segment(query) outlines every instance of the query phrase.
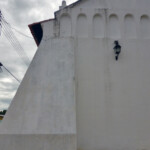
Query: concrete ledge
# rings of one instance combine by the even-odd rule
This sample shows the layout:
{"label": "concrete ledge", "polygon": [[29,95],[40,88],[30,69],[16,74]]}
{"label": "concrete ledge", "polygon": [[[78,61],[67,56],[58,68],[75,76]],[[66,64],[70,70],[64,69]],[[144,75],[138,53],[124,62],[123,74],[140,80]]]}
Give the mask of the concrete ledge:
{"label": "concrete ledge", "polygon": [[26,135],[17,135],[1,134],[0,137],[0,149],[5,150],[76,150],[76,135],[72,134],[64,135],[65,134],[61,135],[41,135],[37,134],[33,135],[28,134]]}

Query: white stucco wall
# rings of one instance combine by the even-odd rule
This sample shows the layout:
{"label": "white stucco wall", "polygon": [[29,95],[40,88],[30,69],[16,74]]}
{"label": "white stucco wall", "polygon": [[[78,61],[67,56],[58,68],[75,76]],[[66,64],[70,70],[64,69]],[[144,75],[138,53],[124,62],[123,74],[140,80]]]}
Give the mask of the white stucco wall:
{"label": "white stucco wall", "polygon": [[[109,150],[124,149],[133,149],[135,150],[150,149],[150,108],[149,95],[150,87],[150,69],[149,71],[150,41],[150,22],[149,18],[150,14],[149,7],[150,9],[149,1],[125,1],[121,0],[111,1],[107,0],[103,1],[86,1],[80,4],[71,10],[63,10],[58,16],[62,13],[67,13],[73,17],[71,17],[72,25],[72,36],[75,37],[74,44],[75,42],[75,59],[76,91],[77,113],[77,146],[79,150],[92,150],[105,149]],[[122,47],[122,51],[117,62],[115,56],[113,50],[115,40],[118,40]]]}
{"label": "white stucco wall", "polygon": [[[82,8],[82,14],[86,14],[87,18],[88,34],[86,38],[78,37],[76,41],[77,46],[75,50],[76,56],[76,72],[77,116],[77,145],[79,150],[92,150],[105,149],[109,150],[124,149],[133,149],[135,150],[150,149],[150,129],[149,131],[150,123],[150,92],[150,71],[149,67],[150,61],[149,59],[150,55],[150,36],[149,32],[150,30],[149,17],[150,12],[141,7],[139,11],[135,7],[139,7],[139,0],[134,6],[135,8],[129,9],[133,1],[127,2],[129,8],[120,8],[126,6],[123,1],[118,1],[118,3],[110,1],[109,6],[113,4],[115,8],[100,10],[95,9],[95,11],[89,8],[89,12],[86,8]],[[95,13],[98,13],[103,19],[103,27],[99,23],[99,27],[103,28],[104,34],[100,34],[104,37],[92,37],[92,31],[91,27],[92,23],[92,19]],[[115,40],[119,40],[119,42],[122,47],[122,51],[117,62],[115,56],[113,52],[114,42]],[[146,13],[146,17],[142,15]],[[150,5],[146,6],[150,8]]]}
{"label": "white stucco wall", "polygon": [[[141,39],[133,40],[129,40],[121,39],[120,42],[123,47],[122,52],[117,63],[115,60],[112,49],[113,45],[113,39],[108,39],[104,41],[103,39],[92,39],[94,40],[88,39],[78,39],[77,43],[78,43],[76,62],[77,88],[77,134],[78,148],[86,150],[99,149],[149,149],[150,145],[150,118],[149,120],[150,112],[150,104],[149,99],[150,95],[149,90],[150,89],[149,84],[150,80],[149,59],[150,53],[148,47],[149,47],[149,41],[147,40],[141,41]],[[147,48],[142,49],[145,45]]]}
{"label": "white stucco wall", "polygon": [[44,34],[43,39],[33,60],[18,90],[4,119],[0,125],[0,141],[1,149],[8,150],[50,150],[48,149],[54,150],[58,149],[65,150],[76,150],[76,113],[75,90],[74,60],[74,41],[70,38],[52,38],[49,30],[51,23],[42,25],[44,30],[48,30]]}
{"label": "white stucco wall", "polygon": [[[150,17],[150,4],[149,0],[86,0],[71,8],[63,9],[56,14],[56,20],[42,23],[43,33],[44,33],[42,41],[22,83],[0,127],[0,144],[4,150],[9,150],[10,147],[8,143],[12,143],[12,150],[20,150],[20,146],[24,150],[34,149],[39,150],[59,149],[68,150],[140,150],[150,150],[150,68]],[[118,40],[122,48],[118,61],[116,61],[113,49],[115,40]]]}

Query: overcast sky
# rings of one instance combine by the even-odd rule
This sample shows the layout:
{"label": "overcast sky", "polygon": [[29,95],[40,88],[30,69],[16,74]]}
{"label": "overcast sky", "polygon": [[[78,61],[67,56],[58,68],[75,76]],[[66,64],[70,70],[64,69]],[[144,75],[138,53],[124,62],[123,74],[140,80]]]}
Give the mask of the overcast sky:
{"label": "overcast sky", "polygon": [[[22,35],[17,32],[13,29],[12,30],[15,35],[23,48],[25,52],[31,61],[37,49],[37,47],[33,39],[31,38],[32,36],[27,25],[37,22],[54,17],[54,11],[58,10],[58,9],[61,4],[62,0],[0,0],[0,8],[5,19],[11,26],[19,31],[20,31],[29,37],[28,37]],[[4,32],[2,32],[0,38],[0,62],[8,69],[21,81],[23,78],[28,67],[27,67],[12,46],[5,36]],[[9,106],[18,88],[19,84],[9,73],[2,68],[3,70],[4,71],[0,73],[0,110],[7,109]],[[67,4],[69,4],[76,1],[77,0],[66,0]],[[2,25],[2,31],[4,31],[4,27]]]}

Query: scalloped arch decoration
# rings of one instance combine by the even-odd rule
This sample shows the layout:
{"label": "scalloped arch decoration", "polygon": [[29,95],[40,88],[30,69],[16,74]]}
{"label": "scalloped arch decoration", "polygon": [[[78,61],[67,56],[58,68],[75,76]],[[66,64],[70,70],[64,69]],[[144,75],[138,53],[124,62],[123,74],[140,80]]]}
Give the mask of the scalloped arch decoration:
{"label": "scalloped arch decoration", "polygon": [[150,38],[150,19],[148,15],[142,15],[140,19],[140,36],[143,38]]}
{"label": "scalloped arch decoration", "polygon": [[80,14],[79,16],[78,14],[77,21],[77,36],[80,37],[87,37],[88,35],[88,27],[87,18],[85,14]]}
{"label": "scalloped arch decoration", "polygon": [[109,31],[108,29],[109,33],[109,37],[112,38],[120,38],[120,28],[119,19],[117,15],[115,14],[111,14],[109,17],[109,25],[108,23]]}
{"label": "scalloped arch decoration", "polygon": [[64,14],[61,16],[60,23],[60,37],[67,37],[71,36],[71,29],[72,31],[71,26],[71,19],[69,15],[68,14]]}
{"label": "scalloped arch decoration", "polygon": [[99,38],[97,37],[102,37],[100,38],[104,37],[104,30],[105,32],[104,27],[104,22],[102,16],[100,14],[96,14],[95,16],[94,14],[93,21],[93,36]]}
{"label": "scalloped arch decoration", "polygon": [[124,21],[124,34],[126,38],[135,38],[136,36],[136,24],[134,18],[132,14],[127,14],[126,16],[125,14]]}

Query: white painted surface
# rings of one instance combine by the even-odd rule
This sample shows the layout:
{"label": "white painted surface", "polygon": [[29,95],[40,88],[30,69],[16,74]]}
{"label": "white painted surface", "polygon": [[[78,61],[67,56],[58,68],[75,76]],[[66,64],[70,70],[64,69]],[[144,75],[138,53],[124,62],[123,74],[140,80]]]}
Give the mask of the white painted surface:
{"label": "white painted surface", "polygon": [[125,37],[131,39],[129,38],[133,39],[131,38],[136,38],[136,27],[135,29],[136,25],[135,19],[132,15],[128,14],[127,14],[124,19],[124,23],[125,29],[124,34],[125,32]]}
{"label": "white painted surface", "polygon": [[150,38],[150,21],[149,16],[145,15],[143,15],[142,17],[141,15],[140,21],[141,33],[141,37],[146,38]]}
{"label": "white painted surface", "polygon": [[59,135],[53,134],[55,135],[43,134],[20,134],[16,135],[10,134],[3,134],[5,135],[0,135],[1,149],[8,150],[59,150],[57,149],[65,150],[71,150],[76,149],[76,136],[74,135]]}
{"label": "white painted surface", "polygon": [[109,16],[109,24],[108,22],[109,30],[109,37],[118,39],[119,37],[120,39],[120,32],[119,19],[117,15],[115,14],[113,14]]}
{"label": "white painted surface", "polygon": [[1,149],[6,150],[54,150],[58,149],[65,150],[76,150],[76,117],[75,96],[74,63],[74,51],[73,49],[74,45],[73,40],[68,38],[62,39],[48,39],[44,37],[42,42],[20,86],[16,95],[13,100],[9,109],[3,121],[0,125],[0,144]]}
{"label": "white painted surface", "polygon": [[[86,150],[101,149],[114,149],[112,150],[121,149],[144,149],[142,148],[149,149],[150,145],[150,118],[149,120],[150,112],[150,108],[149,93],[150,87],[149,82],[150,82],[149,78],[150,74],[149,67],[149,59],[150,55],[149,48],[149,41],[133,40],[120,40],[123,47],[122,52],[119,58],[118,62],[116,62],[114,57],[113,50],[113,44],[112,44],[115,39],[109,40],[100,39],[96,40],[86,39],[78,39],[78,45],[76,57],[77,90],[77,138],[78,148]],[[147,45],[147,49],[143,49],[141,48]]]}
{"label": "white painted surface", "polygon": [[[150,32],[149,28],[150,4],[148,0],[86,0],[71,8],[64,9],[56,14],[57,20],[46,22],[42,24],[44,32],[43,39],[27,73],[3,121],[0,125],[0,144],[4,150],[28,150],[32,149],[41,150],[55,150],[59,149],[66,150],[136,150],[150,150],[150,78]],[[113,49],[115,40],[119,40],[122,50],[118,61],[116,61]],[[76,137],[77,139],[77,148],[76,145]]]}
{"label": "white painted surface", "polygon": [[80,14],[77,19],[77,36],[80,37],[87,37],[88,35],[88,24],[86,15],[82,14]]}
{"label": "white painted surface", "polygon": [[16,134],[27,134],[25,133],[32,134],[34,133],[39,134],[75,134],[76,132],[75,104],[74,85],[74,60],[73,41],[70,39],[51,39],[44,41],[40,45],[39,49],[34,58],[31,65],[28,70],[23,81],[20,86],[16,95],[2,123],[3,130],[0,131],[1,133]]}
{"label": "white painted surface", "polygon": [[93,37],[98,37],[96,38],[102,37],[103,39],[104,35],[104,21],[102,17],[103,16],[101,16],[98,14],[96,14],[93,18]]}
{"label": "white painted surface", "polygon": [[69,15],[62,15],[60,21],[60,37],[67,37],[71,36],[71,19]]}

